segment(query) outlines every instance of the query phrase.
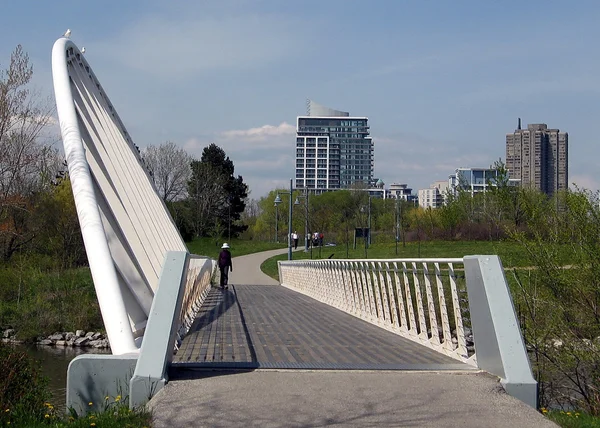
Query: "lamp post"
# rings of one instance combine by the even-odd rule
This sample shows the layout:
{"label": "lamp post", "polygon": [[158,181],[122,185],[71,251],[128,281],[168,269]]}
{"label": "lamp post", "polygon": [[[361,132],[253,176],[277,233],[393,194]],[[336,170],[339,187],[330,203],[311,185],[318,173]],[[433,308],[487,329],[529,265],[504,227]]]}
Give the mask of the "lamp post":
{"label": "lamp post", "polygon": [[309,252],[308,226],[308,215],[309,199],[309,195],[308,188],[305,188],[305,195],[301,195],[296,197],[296,199],[294,203],[295,205],[299,205],[300,203],[299,199],[303,198],[304,200],[305,198],[305,228],[304,232],[305,242],[305,252]]}
{"label": "lamp post", "polygon": [[368,241],[369,247],[371,244],[371,196],[369,193],[368,202]]}
{"label": "lamp post", "polygon": [[396,227],[395,246],[395,251],[396,257],[398,254],[398,250],[399,232],[399,215],[398,211],[399,205],[399,198],[400,197],[396,196]]}
{"label": "lamp post", "polygon": [[[288,260],[292,260],[292,241],[291,237],[292,233],[292,195],[293,189],[292,184],[292,180],[290,177],[290,192],[281,192],[281,194],[289,194],[289,210],[288,233]],[[280,193],[278,193],[274,201],[276,205],[282,202],[280,197]]]}
{"label": "lamp post", "polygon": [[278,204],[276,201],[274,205],[275,207],[275,242],[277,243],[279,242],[278,237]]}

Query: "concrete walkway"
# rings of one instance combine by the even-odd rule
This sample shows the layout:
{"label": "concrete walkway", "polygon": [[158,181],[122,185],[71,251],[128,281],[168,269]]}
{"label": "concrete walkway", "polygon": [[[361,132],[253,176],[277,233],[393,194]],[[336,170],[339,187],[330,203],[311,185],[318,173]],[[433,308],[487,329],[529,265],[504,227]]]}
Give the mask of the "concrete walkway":
{"label": "concrete walkway", "polygon": [[[232,260],[233,270],[230,274],[229,279],[229,284],[260,285],[280,285],[277,281],[265,274],[260,269],[260,265],[266,260],[280,254],[287,254],[288,248],[267,251],[243,256],[235,257],[235,248],[231,248],[232,255],[234,256]],[[299,249],[295,251],[301,251]]]}
{"label": "concrete walkway", "polygon": [[[297,370],[260,369],[247,371],[214,370],[174,371],[169,383],[148,403],[153,413],[153,427],[311,427],[332,426],[355,427],[385,426],[398,427],[557,427],[537,411],[505,393],[497,378],[481,372],[421,371]],[[260,263],[273,255],[285,253],[288,249],[284,249],[234,258],[230,284],[274,285],[278,283],[260,272]]]}

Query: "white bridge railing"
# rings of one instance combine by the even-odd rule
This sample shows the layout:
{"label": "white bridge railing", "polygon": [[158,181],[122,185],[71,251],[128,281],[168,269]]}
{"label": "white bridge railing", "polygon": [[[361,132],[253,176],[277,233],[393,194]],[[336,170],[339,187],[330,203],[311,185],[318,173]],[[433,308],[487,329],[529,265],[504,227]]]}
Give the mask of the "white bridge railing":
{"label": "white bridge railing", "polygon": [[502,265],[498,255],[476,255],[453,259],[329,260],[279,261],[280,284],[454,358],[498,376],[506,392],[537,408],[537,383],[533,376]]}
{"label": "white bridge railing", "polygon": [[[468,352],[464,321],[470,326],[470,320],[463,317],[468,308],[463,262],[462,258],[450,259],[336,260],[319,261],[313,260],[286,262],[279,262],[280,281],[282,285],[300,292],[327,304],[461,361],[475,365],[473,352]],[[470,336],[470,327],[466,335]]]}

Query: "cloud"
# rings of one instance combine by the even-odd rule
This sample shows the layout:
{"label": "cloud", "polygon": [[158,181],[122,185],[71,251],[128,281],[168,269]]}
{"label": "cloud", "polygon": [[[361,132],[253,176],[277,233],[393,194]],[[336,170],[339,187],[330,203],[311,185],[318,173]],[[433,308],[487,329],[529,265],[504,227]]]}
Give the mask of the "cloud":
{"label": "cloud", "polygon": [[600,183],[596,176],[581,174],[569,177],[569,181],[571,185],[572,190],[575,187],[571,184],[575,184],[578,188],[583,189],[591,190],[592,191],[596,191],[600,190]]}
{"label": "cloud", "polygon": [[152,16],[143,17],[112,38],[89,46],[97,56],[112,58],[130,68],[135,69],[143,73],[169,79],[193,76],[204,71],[211,70],[233,69],[238,70],[268,66],[273,62],[281,58],[290,56],[300,48],[300,35],[290,18],[267,14],[261,15],[227,16],[219,17],[204,16],[199,18],[191,17],[187,19]]}
{"label": "cloud", "polygon": [[449,175],[453,174],[458,167],[488,167],[495,159],[485,154],[461,149],[455,141],[445,141],[428,138],[415,134],[399,133],[390,136],[374,137],[375,145],[375,176],[382,179],[387,186],[393,183],[405,183],[415,192],[421,188],[428,188],[431,183],[438,180],[447,180]]}
{"label": "cloud", "polygon": [[296,130],[293,125],[284,122],[278,125],[272,125],[268,124],[247,129],[227,130],[209,135],[195,136],[187,139],[183,146],[186,151],[196,158],[200,158],[203,149],[211,143],[221,147],[234,163],[236,175],[241,175],[249,186],[252,198],[260,198],[275,188],[288,187],[290,177],[294,175],[295,134]]}
{"label": "cloud", "polygon": [[282,137],[290,141],[294,140],[290,137],[296,134],[296,127],[283,121],[280,125],[264,125],[260,127],[243,130],[233,130],[221,132],[219,137],[229,140],[234,140],[257,143],[265,143],[261,146],[268,148],[273,147],[273,143],[277,144],[277,142],[281,140]]}

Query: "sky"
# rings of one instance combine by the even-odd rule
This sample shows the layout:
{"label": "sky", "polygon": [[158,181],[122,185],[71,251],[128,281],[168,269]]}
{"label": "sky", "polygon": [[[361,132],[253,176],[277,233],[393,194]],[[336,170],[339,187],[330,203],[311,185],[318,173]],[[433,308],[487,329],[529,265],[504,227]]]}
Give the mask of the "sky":
{"label": "sky", "polygon": [[3,3],[0,31],[0,70],[7,67],[11,51],[20,43],[34,64],[34,86],[44,94],[52,97],[51,46],[69,27],[72,41],[80,48],[85,46],[87,59],[136,144],[141,148],[172,141],[198,159],[204,147],[213,142],[224,149],[249,187],[251,198],[258,199],[276,188],[286,188],[295,173],[295,117],[305,114],[307,98],[332,108],[368,117],[375,148],[375,176],[386,184],[405,183],[415,192],[438,180],[445,180],[459,167],[488,167],[505,155],[505,135],[516,129],[519,116],[524,124],[540,122],[569,133],[569,182],[594,191],[600,188],[599,166],[600,52],[595,45],[600,38],[600,1],[582,1],[402,0],[307,0],[300,2],[276,0],[234,0],[174,1],[142,0],[87,2],[71,0],[52,2],[25,0]]}

